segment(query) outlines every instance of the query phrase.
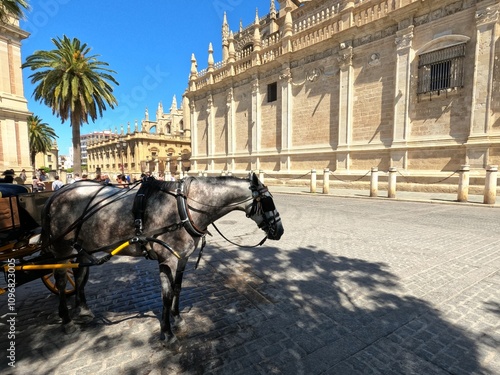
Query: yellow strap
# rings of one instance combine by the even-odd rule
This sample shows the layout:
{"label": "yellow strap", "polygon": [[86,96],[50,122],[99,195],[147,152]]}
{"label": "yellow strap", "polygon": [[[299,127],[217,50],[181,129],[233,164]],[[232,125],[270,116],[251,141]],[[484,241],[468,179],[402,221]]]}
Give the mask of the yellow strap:
{"label": "yellow strap", "polygon": [[[23,270],[32,270],[53,269],[75,268],[79,268],[79,263],[67,263],[63,264],[47,264],[35,265],[37,264],[29,265],[24,265],[14,266],[14,269],[18,271]],[[4,270],[7,271],[8,269],[12,269],[7,265],[4,265]]]}
{"label": "yellow strap", "polygon": [[[36,264],[26,265],[22,265],[14,266],[13,268],[18,271],[23,270],[31,270],[54,269],[77,268],[81,265],[78,263],[65,263],[63,264],[42,264],[38,265]],[[130,245],[130,241],[126,241],[111,252],[110,255],[113,256],[117,254]],[[7,264],[3,267],[5,272],[8,272],[9,269],[13,269]]]}
{"label": "yellow strap", "polygon": [[110,254],[113,256],[117,254],[125,248],[129,246],[131,242],[127,241],[126,242],[114,249]]}

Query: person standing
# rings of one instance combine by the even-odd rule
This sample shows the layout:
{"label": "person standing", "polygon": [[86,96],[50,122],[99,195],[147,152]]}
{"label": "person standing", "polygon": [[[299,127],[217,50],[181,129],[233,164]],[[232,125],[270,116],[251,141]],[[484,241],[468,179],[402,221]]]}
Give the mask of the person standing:
{"label": "person standing", "polygon": [[40,170],[40,173],[39,180],[42,182],[46,181],[48,179],[46,174],[44,170]]}
{"label": "person standing", "polygon": [[57,191],[58,190],[64,186],[62,182],[59,180],[59,176],[57,175],[55,176],[55,180],[52,184],[52,189],[53,191]]}
{"label": "person standing", "polygon": [[25,184],[27,179],[27,177],[25,169],[22,169],[21,174],[20,172],[19,178],[22,180],[22,184]]}
{"label": "person standing", "polygon": [[5,176],[4,178],[0,179],[0,182],[3,183],[13,183],[15,174],[13,169],[10,169],[3,172],[2,175]]}
{"label": "person standing", "polygon": [[35,175],[33,175],[32,182],[32,191],[35,192],[39,192],[44,190],[45,188],[45,184],[39,180],[37,176]]}

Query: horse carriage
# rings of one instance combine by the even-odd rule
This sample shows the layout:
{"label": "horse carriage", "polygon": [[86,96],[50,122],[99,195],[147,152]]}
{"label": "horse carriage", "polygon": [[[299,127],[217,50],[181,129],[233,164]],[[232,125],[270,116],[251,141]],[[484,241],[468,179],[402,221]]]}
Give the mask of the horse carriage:
{"label": "horse carriage", "polygon": [[[209,224],[219,232],[214,222],[232,211],[241,211],[265,232],[265,238],[257,245],[262,245],[266,239],[279,240],[284,232],[280,217],[271,194],[253,172],[246,179],[229,176],[211,177],[189,177],[175,181],[163,181],[147,178],[126,188],[89,181],[78,181],[54,192],[40,193],[14,192],[6,201],[11,213],[10,222],[6,228],[2,255],[7,282],[11,272],[15,272],[16,285],[41,277],[46,286],[59,296],[59,313],[65,331],[69,333],[76,330],[75,321],[84,322],[92,319],[93,315],[87,305],[84,289],[88,279],[90,267],[103,264],[116,255],[143,257],[158,261],[162,293],[163,308],[160,320],[161,336],[167,347],[175,348],[180,346],[170,324],[181,322],[179,303],[183,277],[188,258],[199,248],[199,258],[205,245]],[[67,305],[67,296],[75,294],[75,307],[71,315]]]}
{"label": "horse carriage", "polygon": [[[13,267],[42,264],[52,257],[41,254],[41,246],[39,241],[41,229],[41,214],[44,204],[53,192],[31,192],[26,186],[7,183],[0,183],[0,264],[4,272],[6,285],[0,282],[0,296],[8,290],[7,285],[11,285],[14,280],[16,287],[39,278],[52,293],[58,294],[59,292],[55,285],[53,269],[41,267],[30,271],[16,271]],[[66,294],[71,295],[75,293],[75,286],[72,269],[67,270],[68,287],[64,290]]]}

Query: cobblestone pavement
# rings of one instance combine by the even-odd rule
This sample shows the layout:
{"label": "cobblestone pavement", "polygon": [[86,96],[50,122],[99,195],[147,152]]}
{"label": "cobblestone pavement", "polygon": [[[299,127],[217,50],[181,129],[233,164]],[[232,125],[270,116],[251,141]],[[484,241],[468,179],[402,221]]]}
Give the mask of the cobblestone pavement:
{"label": "cobblestone pavement", "polygon": [[[353,199],[325,196],[275,194],[276,203],[284,221],[285,234],[279,242],[268,241],[258,249],[241,249],[227,243],[216,234],[210,238],[199,268],[185,275],[180,309],[187,324],[177,333],[183,345],[178,353],[165,349],[159,339],[160,290],[156,262],[141,259],[117,258],[107,264],[92,269],[87,291],[89,303],[96,317],[92,323],[80,326],[76,333],[68,336],[62,333],[57,315],[57,299],[37,280],[16,288],[16,309],[15,368],[8,367],[7,311],[5,295],[0,297],[0,373],[5,374],[319,374],[500,374],[500,270],[500,244],[498,210],[492,208],[382,200]],[[233,213],[219,220],[219,227],[227,237],[248,245],[260,242],[262,234],[242,213]]]}

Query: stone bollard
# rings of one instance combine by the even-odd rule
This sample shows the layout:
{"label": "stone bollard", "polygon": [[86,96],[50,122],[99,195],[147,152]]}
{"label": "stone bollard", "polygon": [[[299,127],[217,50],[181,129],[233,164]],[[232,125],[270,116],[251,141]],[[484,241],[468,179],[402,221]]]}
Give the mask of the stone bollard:
{"label": "stone bollard", "polygon": [[469,186],[469,178],[470,166],[468,165],[462,165],[460,170],[459,173],[459,181],[458,186],[457,201],[460,202],[467,202],[468,200]]}
{"label": "stone bollard", "polygon": [[397,168],[395,167],[390,167],[389,169],[388,182],[388,198],[395,198],[396,196],[396,176]]}
{"label": "stone bollard", "polygon": [[311,170],[310,188],[310,193],[316,193],[316,170],[314,169]]}
{"label": "stone bollard", "polygon": [[203,175],[202,171],[199,171],[198,174],[199,177],[202,177]]}
{"label": "stone bollard", "polygon": [[225,176],[226,174],[224,170],[221,171],[221,176]]}
{"label": "stone bollard", "polygon": [[323,194],[329,194],[330,190],[329,177],[330,172],[329,168],[325,168],[324,170],[323,179]]}
{"label": "stone bollard", "polygon": [[484,199],[483,204],[496,204],[496,195],[497,179],[498,165],[489,165],[486,171],[485,186],[484,195]]}
{"label": "stone bollard", "polygon": [[231,176],[234,174],[230,171],[228,171],[227,174],[227,176]]}
{"label": "stone bollard", "polygon": [[264,183],[264,172],[263,170],[259,170],[259,180],[260,180],[263,185]]}
{"label": "stone bollard", "polygon": [[203,171],[203,177],[207,177],[208,175],[207,171]]}
{"label": "stone bollard", "polygon": [[372,167],[371,170],[370,190],[370,197],[378,197],[378,167]]}

